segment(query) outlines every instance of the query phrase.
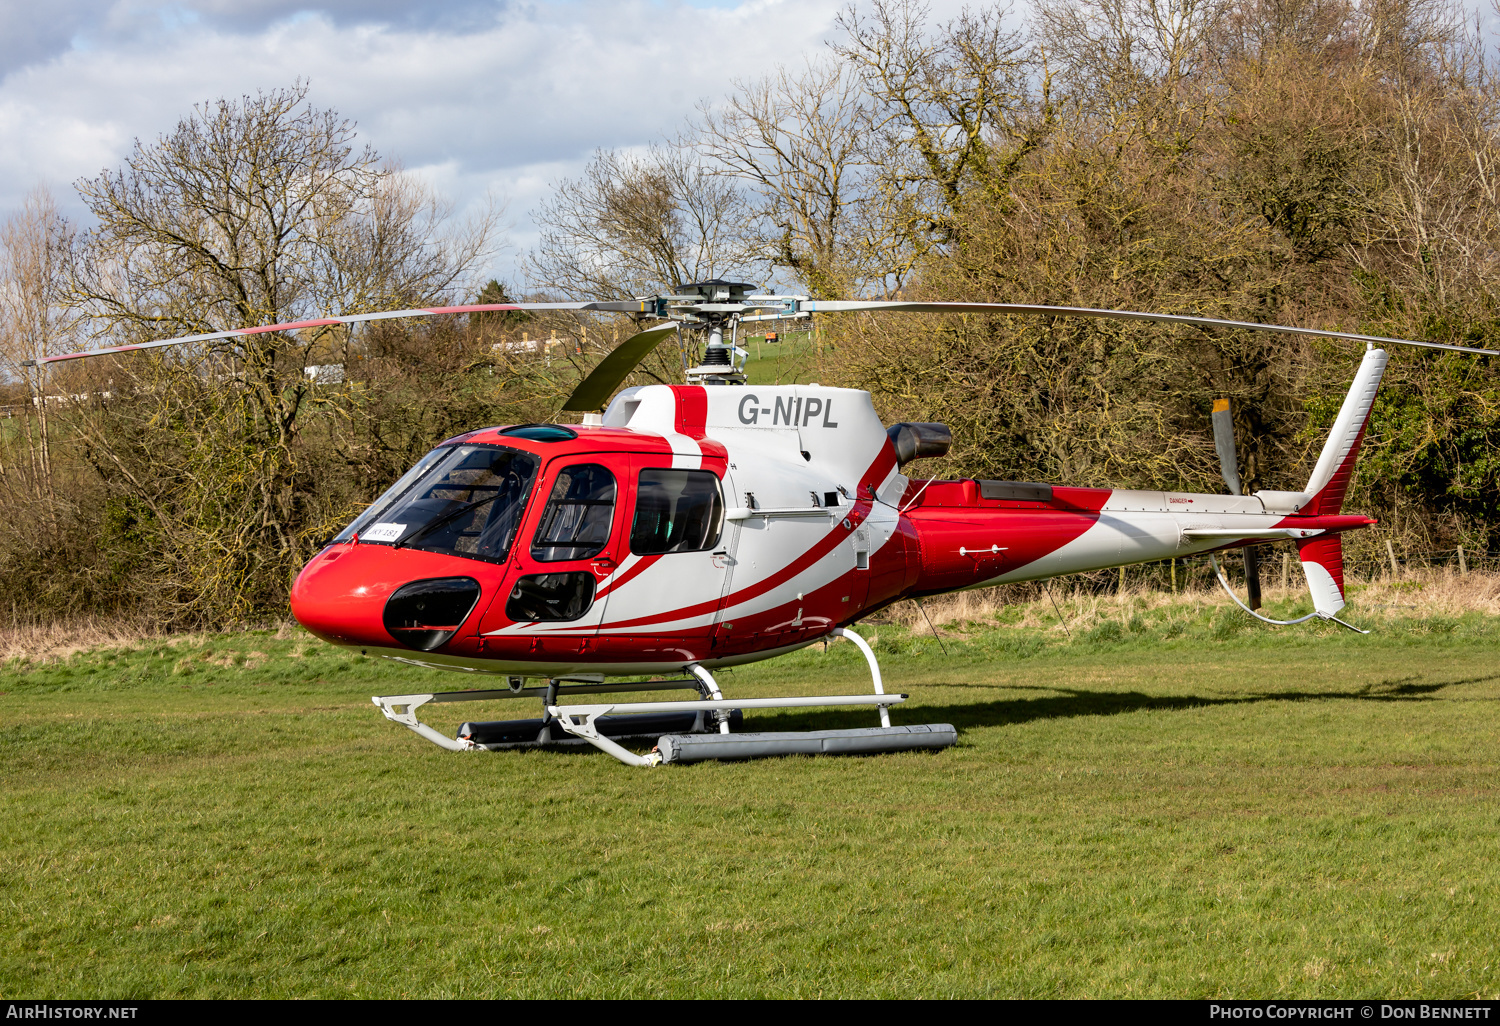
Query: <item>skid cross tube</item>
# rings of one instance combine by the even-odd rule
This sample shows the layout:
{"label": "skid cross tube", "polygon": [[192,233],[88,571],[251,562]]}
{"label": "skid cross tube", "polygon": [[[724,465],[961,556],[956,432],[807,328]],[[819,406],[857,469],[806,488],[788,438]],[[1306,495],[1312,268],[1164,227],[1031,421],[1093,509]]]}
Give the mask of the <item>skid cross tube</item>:
{"label": "skid cross tube", "polygon": [[421,736],[450,751],[475,750],[482,747],[466,740],[447,738],[417,718],[416,710],[426,704],[497,700],[533,697],[543,699],[544,703],[555,702],[559,694],[606,694],[628,692],[674,690],[699,690],[702,686],[697,678],[662,681],[630,682],[607,684],[600,682],[585,682],[573,684],[553,682],[544,687],[473,690],[388,696],[372,696],[372,702],[388,719],[401,724]]}
{"label": "skid cross tube", "polygon": [[[872,673],[874,692],[878,695],[884,694],[882,678],[878,663],[872,650],[862,637],[845,628],[837,628],[831,633],[835,636],[844,637],[854,643],[864,656]],[[879,708],[880,721],[883,728],[891,727],[888,706],[881,704]]]}

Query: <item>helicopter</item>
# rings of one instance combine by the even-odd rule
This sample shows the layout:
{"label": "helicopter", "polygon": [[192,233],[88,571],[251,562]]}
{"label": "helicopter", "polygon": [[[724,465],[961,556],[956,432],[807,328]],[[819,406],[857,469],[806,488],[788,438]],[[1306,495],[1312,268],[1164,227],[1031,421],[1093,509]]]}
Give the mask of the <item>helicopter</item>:
{"label": "helicopter", "polygon": [[[441,442],[305,564],[290,590],[291,613],[314,636],[398,663],[488,677],[496,686],[372,698],[385,717],[454,752],[587,743],[632,766],[797,753],[846,753],[946,747],[957,739],[951,724],[891,725],[889,710],[909,696],[885,691],[876,654],[852,626],[898,600],[1207,553],[1226,592],[1253,617],[1280,626],[1319,618],[1359,631],[1337,616],[1345,604],[1341,535],[1377,522],[1342,507],[1392,343],[1496,356],[1476,347],[1184,315],[1014,304],[819,299],[759,293],[751,284],[714,280],[681,285],[671,294],[624,302],[478,304],[336,316],[45,357],[41,363],[388,318],[541,310],[624,313],[651,324],[618,345],[577,387],[562,410],[582,414],[582,424],[513,424],[470,431]],[[907,473],[914,462],[947,454],[953,437],[942,423],[883,424],[867,391],[816,384],[748,385],[737,332],[747,323],[863,311],[996,314],[1136,320],[1363,341],[1367,347],[1311,476],[1302,490],[1237,494],[1232,435],[1216,439],[1232,495],[1179,493],[978,479],[940,480]],[[865,657],[874,684],[870,694],[726,700],[713,672],[791,652],[836,637],[850,640]],[[1239,601],[1215,554],[1275,541],[1294,542],[1315,608],[1298,620],[1274,621]],[[801,732],[739,732],[746,708],[872,707],[879,727]],[[539,697],[541,719],[466,722],[451,739],[419,720],[424,704]],[[664,340],[695,332],[706,338],[699,364],[684,367],[685,383],[620,388],[631,371]],[[630,702],[617,695],[678,689],[698,692],[686,701]],[[657,746],[642,756],[619,742],[645,738]]]}

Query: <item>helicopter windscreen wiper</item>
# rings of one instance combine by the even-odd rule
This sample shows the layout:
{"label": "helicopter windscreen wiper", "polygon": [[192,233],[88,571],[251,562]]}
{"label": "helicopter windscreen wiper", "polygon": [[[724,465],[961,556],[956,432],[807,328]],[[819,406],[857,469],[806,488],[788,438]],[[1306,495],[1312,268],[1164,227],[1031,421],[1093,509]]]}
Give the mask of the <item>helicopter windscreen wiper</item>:
{"label": "helicopter windscreen wiper", "polygon": [[451,522],[464,514],[494,501],[501,496],[502,491],[497,489],[493,495],[464,504],[420,527],[409,535],[398,539],[393,544],[393,548],[401,548],[414,543],[444,525]]}

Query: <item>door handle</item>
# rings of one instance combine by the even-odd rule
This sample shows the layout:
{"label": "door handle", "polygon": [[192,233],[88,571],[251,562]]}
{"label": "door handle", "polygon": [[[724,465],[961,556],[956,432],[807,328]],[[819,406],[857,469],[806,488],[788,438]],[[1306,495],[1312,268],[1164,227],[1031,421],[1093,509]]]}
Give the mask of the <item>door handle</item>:
{"label": "door handle", "polygon": [[613,560],[607,557],[600,557],[592,560],[592,565],[597,569],[606,571],[614,569],[616,564]]}

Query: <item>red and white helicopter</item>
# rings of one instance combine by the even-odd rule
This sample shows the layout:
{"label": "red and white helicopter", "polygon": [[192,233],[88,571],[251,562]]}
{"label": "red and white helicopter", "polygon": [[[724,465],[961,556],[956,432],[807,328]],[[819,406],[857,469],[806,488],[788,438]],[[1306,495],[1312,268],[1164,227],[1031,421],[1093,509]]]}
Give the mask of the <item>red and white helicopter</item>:
{"label": "red and white helicopter", "polygon": [[[754,286],[712,280],[679,287],[677,294],[629,303],[486,304],[332,317],[55,356],[43,362],[388,318],[504,311],[566,310],[626,313],[664,321],[628,338],[583,381],[563,409],[584,412],[583,425],[539,424],[485,428],[448,439],[421,460],[305,566],[291,590],[291,611],[307,629],[326,640],[405,664],[504,677],[503,688],[374,697],[384,715],[449,750],[496,749],[551,743],[590,743],[631,765],[800,752],[862,752],[951,745],[956,733],[950,725],[891,726],[888,709],[908,696],[885,693],[876,656],[850,625],[897,600],[1288,540],[1296,544],[1315,608],[1308,616],[1336,621],[1344,603],[1341,534],[1376,522],[1341,510],[1391,342],[1494,356],[1494,350],[1189,316],[1013,304],[819,300],[754,294]],[[746,386],[736,334],[741,323],[853,311],[962,312],[1128,319],[1358,340],[1369,346],[1309,481],[1300,492],[1186,494],[984,480],[925,480],[903,473],[912,461],[946,453],[952,437],[941,424],[882,424],[866,391],[810,385]],[[864,653],[874,680],[873,694],[725,700],[712,671],[784,654],[833,636],[845,637]],[[797,733],[731,733],[739,709],[874,705],[881,727]],[[464,724],[451,739],[416,718],[424,703],[541,697],[543,719]],[[707,334],[701,365],[686,370],[688,384],[617,388],[652,348],[686,329]],[[699,691],[691,701],[637,703],[615,695],[675,688]],[[618,741],[657,737],[651,754],[639,756]],[[665,675],[676,679],[610,682],[609,678]],[[609,696],[580,704],[575,694]]]}

